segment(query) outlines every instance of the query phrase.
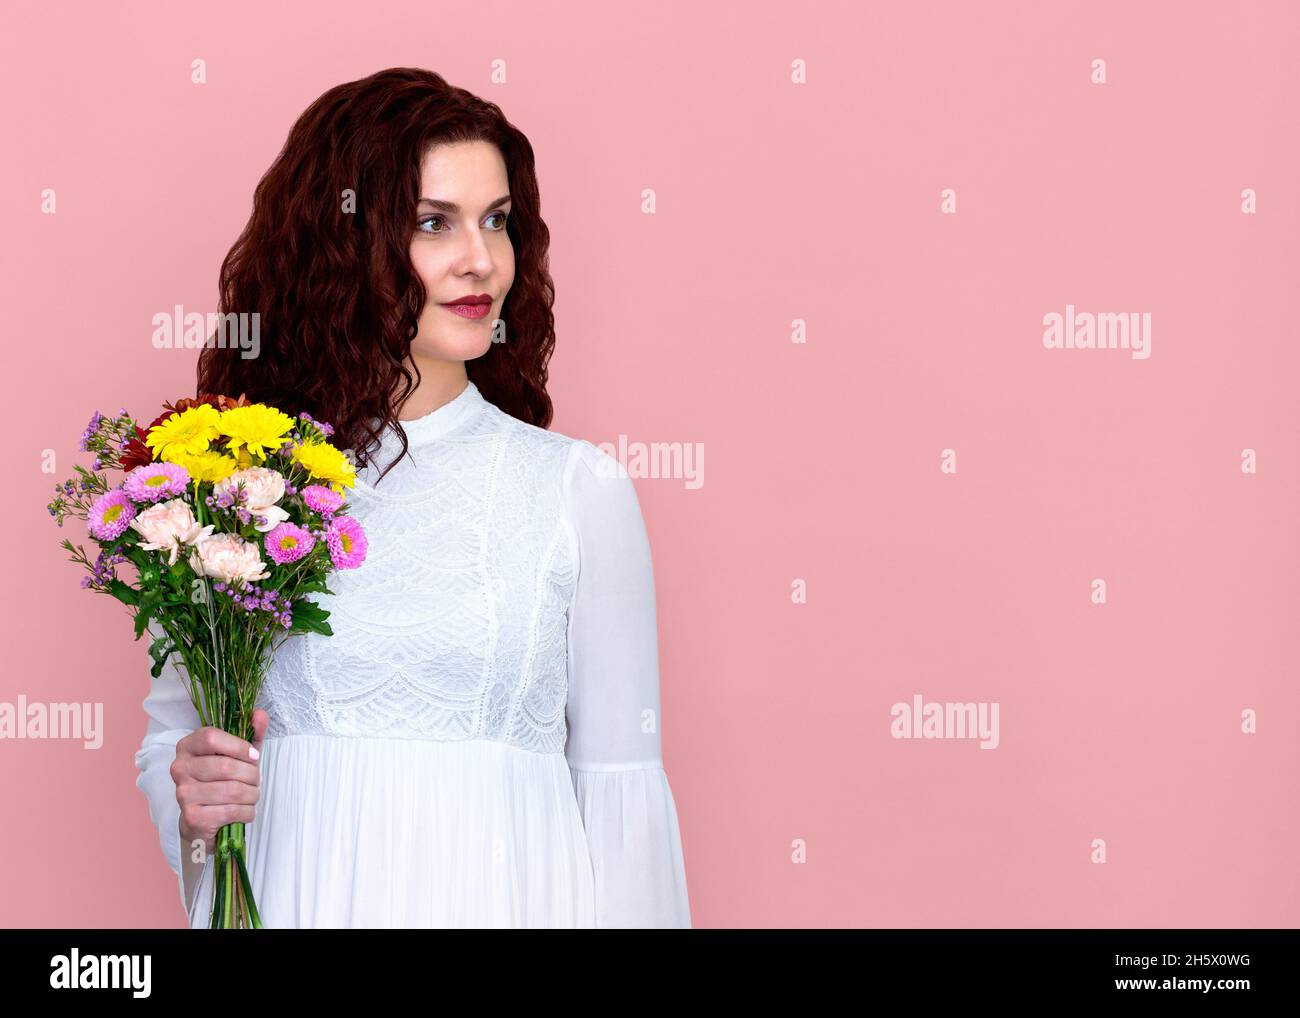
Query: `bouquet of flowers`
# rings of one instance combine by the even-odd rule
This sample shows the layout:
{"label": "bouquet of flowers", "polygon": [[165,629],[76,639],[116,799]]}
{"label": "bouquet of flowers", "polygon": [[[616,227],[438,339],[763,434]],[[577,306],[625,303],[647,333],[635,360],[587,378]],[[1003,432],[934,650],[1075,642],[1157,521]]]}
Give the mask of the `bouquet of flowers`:
{"label": "bouquet of flowers", "polygon": [[[111,595],[131,608],[138,641],[153,619],[164,635],[150,642],[151,674],[157,678],[171,654],[177,654],[199,719],[249,741],[253,738],[252,715],[266,670],[280,641],[299,631],[332,635],[325,612],[306,595],[329,592],[325,580],[331,570],[356,568],[364,561],[368,542],[359,522],[347,515],[343,491],[356,481],[354,464],[328,441],[334,429],[303,412],[296,419],[273,407],[226,396],[204,395],[164,405],[164,413],[143,429],[123,410],[114,418],[95,412],[82,437],[80,449],[96,454],[91,470],[76,465],[77,477],[57,486],[48,510],[61,526],[68,515],[83,520],[100,550],[94,559],[66,538],[62,544],[89,573],[81,587]],[[246,865],[244,823],[222,826],[215,841],[215,875],[210,922],[211,928],[262,928]],[[135,584],[119,579],[116,566],[127,562],[135,568]],[[112,484],[106,471],[124,471],[122,483]]]}

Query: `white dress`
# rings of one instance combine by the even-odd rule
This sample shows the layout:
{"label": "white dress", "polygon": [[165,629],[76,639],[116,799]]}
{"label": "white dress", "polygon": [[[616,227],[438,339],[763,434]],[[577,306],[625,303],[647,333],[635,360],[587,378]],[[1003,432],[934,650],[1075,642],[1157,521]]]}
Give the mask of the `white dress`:
{"label": "white dress", "polygon": [[[376,485],[379,472],[401,452],[392,429],[348,496],[350,511],[366,528],[369,554],[360,568],[330,574],[331,594],[312,597],[331,612],[332,636],[294,634],[278,648],[258,703],[271,716],[260,759],[261,783],[256,819],[246,827],[250,880],[266,927],[690,927],[690,915],[677,813],[661,757],[657,629],[650,549],[633,482],[612,457],[591,444],[523,423],[489,403],[472,382],[460,395],[420,419],[404,422],[411,451]],[[195,887],[181,856],[178,803],[169,770],[178,740],[200,725],[171,658],[144,701],[148,728],[136,758],[138,779],[193,928],[207,926],[214,873],[210,857]]]}

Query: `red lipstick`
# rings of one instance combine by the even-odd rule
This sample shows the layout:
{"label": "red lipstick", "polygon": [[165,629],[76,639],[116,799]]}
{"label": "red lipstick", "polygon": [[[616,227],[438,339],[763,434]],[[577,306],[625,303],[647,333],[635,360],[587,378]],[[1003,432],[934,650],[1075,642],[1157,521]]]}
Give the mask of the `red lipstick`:
{"label": "red lipstick", "polygon": [[465,318],[482,319],[489,313],[493,304],[493,298],[489,294],[467,295],[450,302],[440,304],[453,313]]}

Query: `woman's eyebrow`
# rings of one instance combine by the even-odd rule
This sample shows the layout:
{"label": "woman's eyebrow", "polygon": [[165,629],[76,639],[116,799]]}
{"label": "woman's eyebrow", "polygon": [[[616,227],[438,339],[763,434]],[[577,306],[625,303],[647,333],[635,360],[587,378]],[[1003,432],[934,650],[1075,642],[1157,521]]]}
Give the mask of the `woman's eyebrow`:
{"label": "woman's eyebrow", "polygon": [[[419,198],[420,203],[429,205],[439,211],[454,215],[461,211],[460,206],[453,202],[427,198]],[[497,199],[486,207],[485,211],[490,211],[511,201],[509,194]]]}

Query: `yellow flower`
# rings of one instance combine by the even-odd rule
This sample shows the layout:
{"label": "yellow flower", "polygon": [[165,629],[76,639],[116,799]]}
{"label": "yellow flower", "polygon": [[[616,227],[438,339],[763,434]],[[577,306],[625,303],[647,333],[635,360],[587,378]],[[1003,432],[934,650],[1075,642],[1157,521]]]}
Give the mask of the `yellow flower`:
{"label": "yellow flower", "polygon": [[219,427],[221,434],[227,436],[229,452],[235,453],[244,448],[252,456],[264,457],[284,445],[295,425],[294,420],[280,410],[259,403],[225,410],[220,413]]}
{"label": "yellow flower", "polygon": [[192,481],[214,483],[225,479],[238,469],[238,462],[233,458],[212,450],[191,454],[181,454],[173,461],[186,468]]}
{"label": "yellow flower", "polygon": [[167,420],[150,429],[145,439],[146,445],[153,451],[155,458],[170,462],[178,462],[180,457],[201,453],[208,450],[210,443],[219,437],[218,425],[220,414],[213,406],[202,404],[170,416]]}
{"label": "yellow flower", "polygon": [[313,442],[295,446],[291,457],[304,468],[313,477],[326,482],[337,493],[342,494],[342,488],[354,486],[356,474],[355,466],[337,449],[326,442]]}

